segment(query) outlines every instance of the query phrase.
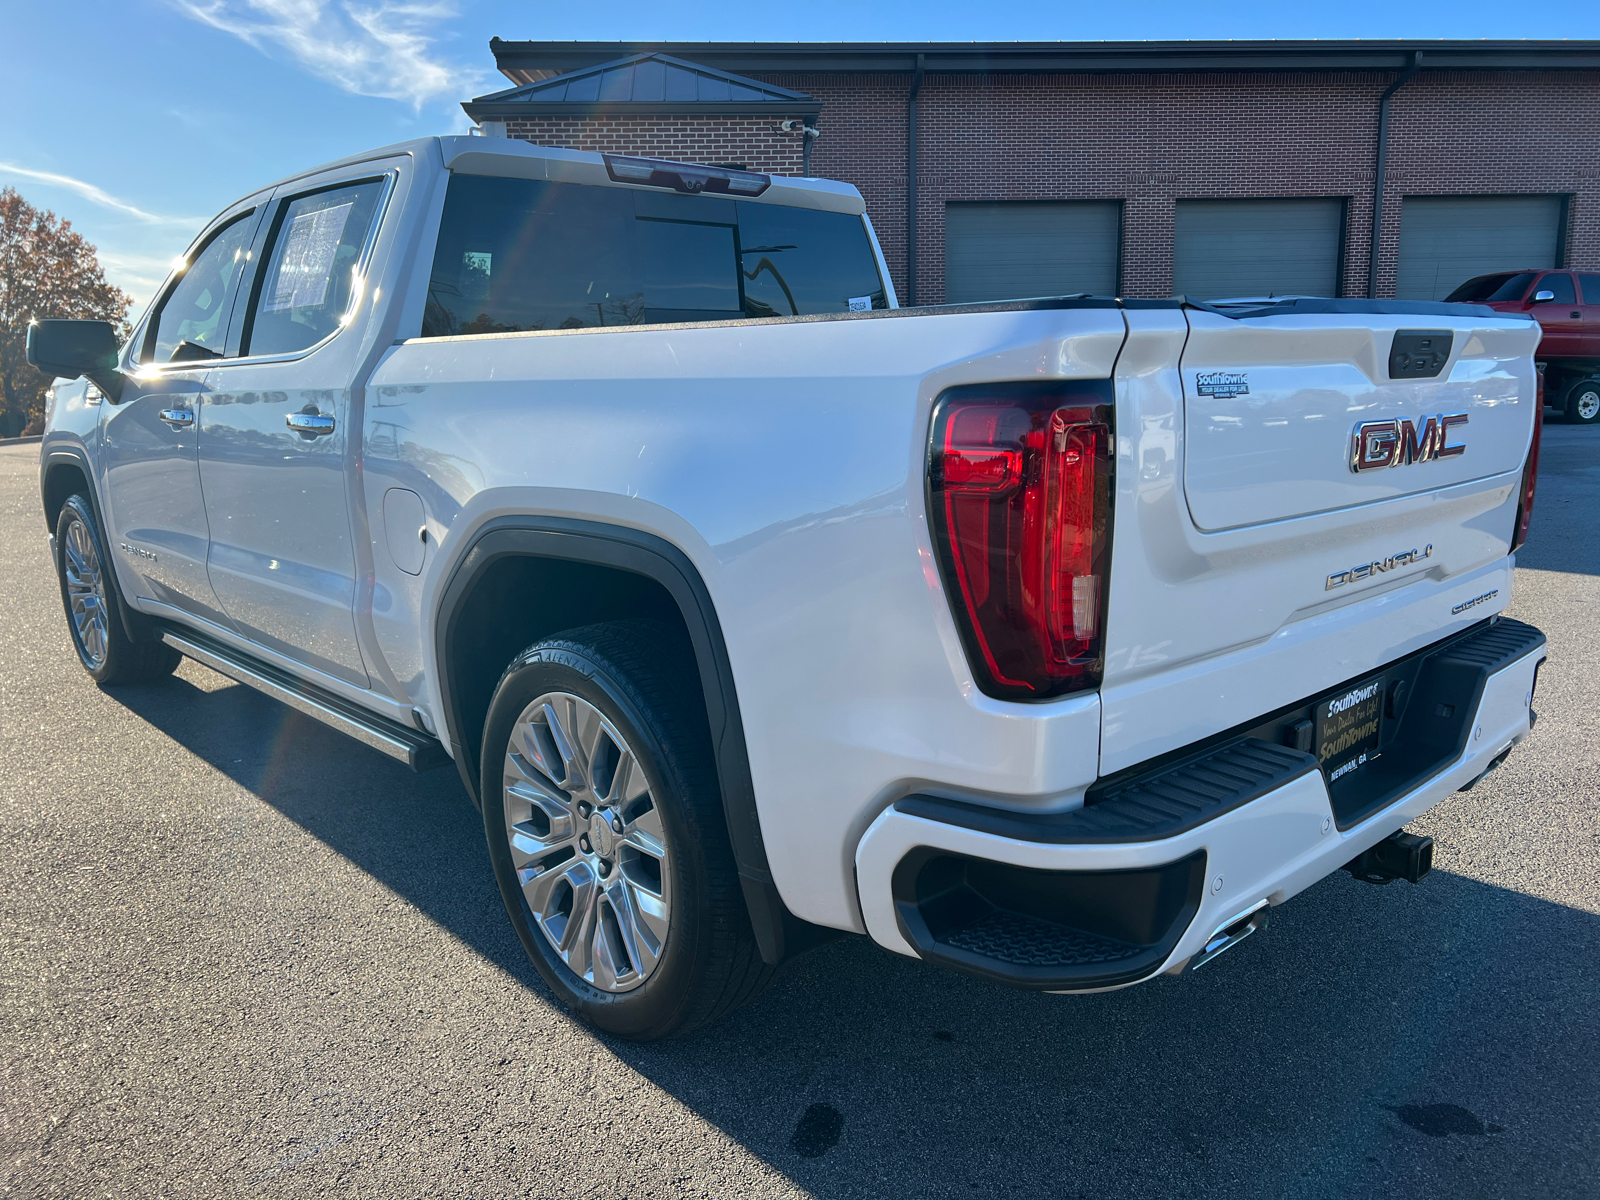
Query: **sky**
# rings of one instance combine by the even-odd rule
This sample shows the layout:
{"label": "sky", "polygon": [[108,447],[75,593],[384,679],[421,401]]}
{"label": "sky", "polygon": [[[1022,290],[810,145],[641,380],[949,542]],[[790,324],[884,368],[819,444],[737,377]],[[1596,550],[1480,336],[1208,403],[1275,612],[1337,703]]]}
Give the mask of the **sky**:
{"label": "sky", "polygon": [[802,6],[727,0],[608,0],[604,3],[555,5],[455,0],[10,0],[0,21],[0,182],[65,218],[97,248],[108,278],[144,304],[211,215],[279,176],[357,151],[409,138],[468,129],[460,102],[511,84],[495,71],[488,39],[675,41],[959,41],[1367,38],[1600,38],[1600,5],[1536,5],[1470,0],[1350,0],[1337,4],[1147,0],[1140,4],[1076,6],[1053,0],[876,0],[813,0]]}

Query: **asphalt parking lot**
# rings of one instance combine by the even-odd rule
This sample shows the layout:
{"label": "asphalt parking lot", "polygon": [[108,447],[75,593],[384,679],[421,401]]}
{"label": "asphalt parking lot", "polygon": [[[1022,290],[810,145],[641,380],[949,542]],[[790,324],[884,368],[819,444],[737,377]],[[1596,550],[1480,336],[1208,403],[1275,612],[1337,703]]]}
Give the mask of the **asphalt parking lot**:
{"label": "asphalt parking lot", "polygon": [[515,1197],[1420,1196],[1595,1196],[1600,1184],[1600,818],[1597,814],[1600,573],[1600,429],[1548,426],[1532,540],[1521,556],[1512,611],[1549,634],[1536,734],[1496,774],[1411,827],[1438,839],[1437,871],[1421,885],[1369,886],[1338,873],[1275,911],[1270,929],[1194,976],[1098,996],[1056,997],[1015,992],[898,959],[857,938],[834,943],[791,965],[761,999],[723,1024],[669,1044],[638,1046],[607,1040],[568,1019],[542,986],[507,927],[485,858],[480,823],[451,771],[420,776],[191,662],[159,685],[98,691],[71,654],[39,513],[36,446],[0,447],[0,998],[0,1195],[35,1197]]}

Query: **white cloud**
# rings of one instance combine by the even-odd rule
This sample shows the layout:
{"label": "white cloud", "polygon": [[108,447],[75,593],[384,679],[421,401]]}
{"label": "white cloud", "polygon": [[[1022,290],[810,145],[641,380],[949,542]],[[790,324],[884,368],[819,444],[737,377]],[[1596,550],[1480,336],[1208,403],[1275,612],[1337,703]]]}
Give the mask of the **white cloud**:
{"label": "white cloud", "polygon": [[152,293],[165,279],[174,265],[174,258],[170,256],[141,255],[103,251],[97,256],[108,277],[114,278],[118,285],[138,294]]}
{"label": "white cloud", "polygon": [[452,5],[421,0],[381,0],[369,5],[350,0],[173,0],[180,9],[193,18],[239,38],[261,51],[269,44],[287,52],[305,71],[354,94],[407,102],[419,111],[426,102],[441,98],[457,100],[468,98],[485,79],[485,73],[444,61],[433,53],[438,30],[458,15]]}
{"label": "white cloud", "polygon": [[25,167],[0,160],[0,175],[10,174],[72,191],[99,206],[129,215],[148,224],[199,225],[203,218],[168,216],[150,213],[115,197],[94,184],[68,176]]}

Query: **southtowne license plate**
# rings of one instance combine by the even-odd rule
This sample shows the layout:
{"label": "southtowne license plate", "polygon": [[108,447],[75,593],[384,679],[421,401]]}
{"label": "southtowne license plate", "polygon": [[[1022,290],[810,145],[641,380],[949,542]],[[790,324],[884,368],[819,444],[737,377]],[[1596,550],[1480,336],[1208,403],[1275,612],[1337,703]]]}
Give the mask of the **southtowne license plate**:
{"label": "southtowne license plate", "polygon": [[1377,744],[1385,689],[1383,675],[1364,681],[1319,704],[1315,710],[1314,738],[1317,756],[1330,783],[1357,769],[1372,757]]}

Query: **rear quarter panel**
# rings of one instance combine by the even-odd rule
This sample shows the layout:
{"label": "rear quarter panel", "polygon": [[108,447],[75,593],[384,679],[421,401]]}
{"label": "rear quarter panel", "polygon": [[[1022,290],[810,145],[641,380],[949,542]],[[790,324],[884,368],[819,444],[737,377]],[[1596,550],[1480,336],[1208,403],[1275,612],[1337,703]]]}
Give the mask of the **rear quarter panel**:
{"label": "rear quarter panel", "polygon": [[883,806],[914,790],[1003,797],[1002,803],[1060,806],[1095,779],[1100,706],[1093,696],[1029,706],[990,701],[973,686],[934,564],[924,513],[925,444],[932,401],[943,388],[977,381],[1109,377],[1126,328],[1119,311],[1101,310],[843,318],[407,341],[388,352],[369,384],[363,452],[365,504],[374,521],[391,486],[418,492],[437,541],[419,577],[404,576],[378,549],[373,617],[380,645],[394,672],[440,713],[431,629],[444,583],[478,527],[499,516],[536,513],[611,522],[656,534],[679,547],[697,567],[715,604],[734,671],[764,838],[780,893],[796,915],[821,924],[860,929],[853,877],[854,843]]}

